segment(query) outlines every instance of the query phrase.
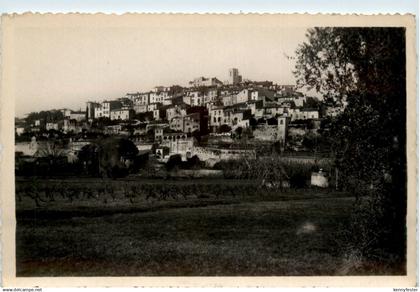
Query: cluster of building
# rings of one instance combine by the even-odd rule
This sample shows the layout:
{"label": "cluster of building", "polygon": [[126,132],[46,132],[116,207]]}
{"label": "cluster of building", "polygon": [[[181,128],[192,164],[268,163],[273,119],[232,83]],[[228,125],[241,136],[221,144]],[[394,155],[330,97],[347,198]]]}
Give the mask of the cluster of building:
{"label": "cluster of building", "polygon": [[[291,85],[279,85],[269,81],[258,82],[243,80],[237,68],[231,68],[229,72],[229,81],[223,82],[216,78],[199,77],[189,82],[190,87],[173,86],[167,87],[159,86],[150,91],[144,92],[128,93],[124,96],[115,100],[87,101],[85,111],[62,110],[63,119],[59,121],[44,121],[45,130],[54,130],[71,133],[94,130],[96,121],[114,121],[102,130],[108,134],[129,134],[140,150],[147,150],[151,144],[157,144],[155,155],[161,159],[166,159],[173,154],[181,154],[184,159],[196,155],[202,160],[216,162],[226,158],[239,157],[243,155],[255,156],[255,151],[233,147],[234,141],[231,136],[239,129],[252,129],[254,141],[277,142],[284,146],[290,124],[297,120],[306,120],[319,121],[320,115],[318,109],[306,108],[306,96],[296,91],[296,87]],[[231,148],[221,148],[211,141],[224,140],[230,140]],[[208,145],[196,145],[196,137],[208,135]],[[42,121],[36,121],[30,126],[30,130],[35,131],[40,129]],[[25,131],[24,127],[16,126],[16,132],[19,136]],[[154,141],[146,141],[145,136],[152,131]],[[131,124],[132,133],[126,131],[126,124]]]}

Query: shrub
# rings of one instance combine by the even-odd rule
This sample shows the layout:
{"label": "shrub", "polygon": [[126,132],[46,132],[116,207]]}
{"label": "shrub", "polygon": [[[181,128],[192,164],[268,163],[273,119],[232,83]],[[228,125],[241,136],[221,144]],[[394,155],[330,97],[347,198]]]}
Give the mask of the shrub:
{"label": "shrub", "polygon": [[168,171],[173,170],[173,169],[182,165],[182,159],[181,155],[177,154],[173,155],[171,155],[168,160],[166,164],[166,168]]}
{"label": "shrub", "polygon": [[232,130],[230,126],[226,124],[224,124],[220,126],[219,129],[219,133],[227,133],[231,131]]}
{"label": "shrub", "polygon": [[195,155],[192,157],[187,159],[187,162],[185,164],[185,168],[190,169],[197,169],[201,167],[203,163],[202,163],[197,155]]}

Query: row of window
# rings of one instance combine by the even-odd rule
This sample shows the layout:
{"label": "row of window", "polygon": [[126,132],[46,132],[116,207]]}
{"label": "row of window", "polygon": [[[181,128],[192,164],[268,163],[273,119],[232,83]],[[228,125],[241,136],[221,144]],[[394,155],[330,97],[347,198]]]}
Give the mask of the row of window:
{"label": "row of window", "polygon": [[185,139],[188,137],[185,135],[179,135],[175,136],[163,136],[163,140],[174,140],[181,139]]}

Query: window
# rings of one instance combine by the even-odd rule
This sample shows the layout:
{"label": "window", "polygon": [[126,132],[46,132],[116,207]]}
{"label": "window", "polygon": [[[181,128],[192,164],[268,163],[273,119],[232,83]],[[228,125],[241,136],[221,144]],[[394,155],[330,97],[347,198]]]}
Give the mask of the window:
{"label": "window", "polygon": [[284,120],[280,119],[280,125],[283,125],[283,121]]}

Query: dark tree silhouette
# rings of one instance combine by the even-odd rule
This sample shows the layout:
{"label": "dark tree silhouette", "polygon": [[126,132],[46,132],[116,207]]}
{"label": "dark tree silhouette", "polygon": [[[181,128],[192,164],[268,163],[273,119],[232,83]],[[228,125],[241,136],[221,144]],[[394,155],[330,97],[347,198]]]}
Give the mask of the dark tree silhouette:
{"label": "dark tree silhouette", "polygon": [[171,155],[168,160],[166,164],[166,169],[169,171],[174,170],[176,168],[181,166],[182,164],[182,159],[181,155],[177,154],[173,155]]}
{"label": "dark tree silhouette", "polygon": [[347,103],[344,112],[330,123],[322,133],[333,145],[335,162],[339,170],[342,185],[357,196],[368,195],[373,203],[369,205],[372,218],[369,223],[375,227],[375,221],[379,222],[376,227],[377,238],[369,237],[370,245],[386,246],[403,258],[405,254],[406,178],[406,113],[405,28],[378,28],[316,28],[308,30],[306,43],[300,45],[296,52],[297,60],[295,75],[300,86],[315,90],[323,94],[325,100],[334,100],[338,105]]}
{"label": "dark tree silhouette", "polygon": [[235,132],[236,137],[239,139],[240,139],[243,131],[243,128],[241,127],[237,127],[234,132]]}
{"label": "dark tree silhouette", "polygon": [[224,124],[219,127],[219,132],[222,133],[227,133],[231,131],[232,130],[230,126],[226,124]]}
{"label": "dark tree silhouette", "polygon": [[84,164],[85,169],[90,175],[115,178],[127,175],[130,169],[135,167],[134,163],[136,160],[138,152],[137,148],[130,140],[121,138],[106,138],[85,146],[81,150],[78,155],[79,160]]}

